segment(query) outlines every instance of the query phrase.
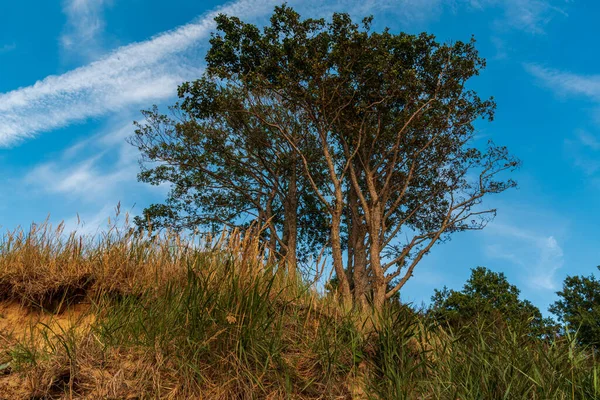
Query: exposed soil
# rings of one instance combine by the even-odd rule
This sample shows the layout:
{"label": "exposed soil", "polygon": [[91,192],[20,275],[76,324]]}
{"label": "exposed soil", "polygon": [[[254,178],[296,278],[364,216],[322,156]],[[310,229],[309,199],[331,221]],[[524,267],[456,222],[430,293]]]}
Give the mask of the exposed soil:
{"label": "exposed soil", "polygon": [[[55,332],[65,331],[74,326],[84,328],[89,326],[93,321],[93,315],[88,312],[89,304],[82,303],[66,307],[61,314],[52,314],[36,308],[26,307],[16,301],[5,301],[0,303],[0,400],[31,399],[28,378],[24,375],[14,371],[11,365],[11,357],[8,352],[21,341],[26,343],[32,339],[32,329],[41,328],[45,325]],[[43,340],[42,335],[35,335],[36,340]]]}
{"label": "exposed soil", "polygon": [[[5,338],[9,337],[16,341],[22,339],[25,334],[30,333],[32,328],[41,323],[54,328],[61,328],[65,330],[76,324],[79,326],[88,326],[92,322],[93,316],[88,314],[89,304],[83,303],[75,304],[64,308],[60,314],[49,313],[39,309],[34,309],[24,306],[15,300],[8,302],[0,302],[0,338]],[[3,347],[0,341],[0,350]]]}

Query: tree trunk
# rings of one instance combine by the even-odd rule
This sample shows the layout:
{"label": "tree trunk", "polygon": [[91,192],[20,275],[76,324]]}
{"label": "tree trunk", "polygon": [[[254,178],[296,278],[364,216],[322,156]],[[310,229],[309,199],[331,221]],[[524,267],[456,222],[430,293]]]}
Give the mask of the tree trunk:
{"label": "tree trunk", "polygon": [[339,284],[338,291],[343,307],[348,311],[352,306],[352,298],[349,284],[343,264],[343,256],[341,242],[341,225],[342,205],[337,203],[336,209],[332,214],[331,237],[332,254],[334,267]]}
{"label": "tree trunk", "polygon": [[379,206],[375,204],[370,213],[370,221],[368,221],[368,225],[370,240],[369,257],[370,255],[370,267],[373,274],[372,288],[373,290],[373,304],[375,312],[380,312],[385,302],[387,285],[381,263],[381,246],[380,235],[382,219],[382,214]]}
{"label": "tree trunk", "polygon": [[262,223],[266,224],[269,228],[269,239],[268,248],[269,254],[267,262],[271,265],[274,265],[277,261],[277,233],[274,226],[272,219],[273,215],[272,206],[272,202],[273,198],[271,195],[267,200],[266,206],[266,210],[264,214],[264,220]]}
{"label": "tree trunk", "polygon": [[349,225],[350,231],[348,247],[348,253],[352,260],[354,290],[353,288],[354,305],[361,310],[365,310],[368,306],[367,294],[369,286],[367,268],[367,253],[365,240],[366,238],[366,230],[364,224],[363,217],[360,215],[356,193],[354,188],[350,186],[348,200],[350,212]]}
{"label": "tree trunk", "polygon": [[296,185],[294,180],[293,186],[291,182],[288,192],[288,197],[284,203],[284,237],[283,239],[285,244],[284,261],[289,278],[295,278],[297,273],[297,238],[298,232],[297,230],[298,206]]}

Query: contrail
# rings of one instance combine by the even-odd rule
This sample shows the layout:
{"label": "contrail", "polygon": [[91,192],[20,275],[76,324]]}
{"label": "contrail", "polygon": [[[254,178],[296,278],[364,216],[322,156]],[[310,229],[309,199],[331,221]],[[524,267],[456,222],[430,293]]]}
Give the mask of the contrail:
{"label": "contrail", "polygon": [[0,146],[6,146],[41,132],[63,127],[71,123],[122,109],[127,106],[139,105],[173,96],[176,86],[199,70],[185,62],[184,53],[208,38],[215,25],[214,18],[220,13],[250,18],[266,14],[281,1],[269,0],[252,1],[240,0],[203,15],[197,21],[160,34],[146,41],[121,47],[99,60],[61,75],[47,77],[31,86],[0,94]]}
{"label": "contrail", "polygon": [[[192,51],[204,44],[215,26],[214,17],[220,13],[239,16],[243,19],[250,20],[268,15],[275,5],[281,4],[284,0],[238,0],[201,16],[194,22],[160,34],[148,40],[121,47],[99,60],[61,75],[50,76],[30,86],[0,94],[0,147],[9,145],[42,132],[49,131],[89,118],[97,117],[132,106],[148,107],[152,102],[174,96],[176,86],[184,81],[198,77],[203,69],[202,60]],[[353,13],[360,17],[373,13],[395,14],[400,21],[412,22],[431,18],[440,13],[447,0],[288,0],[289,4],[300,9],[303,16],[325,16],[334,11],[343,11]],[[536,8],[526,7],[525,3],[518,1],[500,2],[508,16],[519,15],[526,11],[536,21],[551,10],[546,0],[539,0]],[[481,2],[481,7],[497,3],[490,1]],[[457,4],[472,4],[466,0],[457,0]],[[511,26],[516,25],[518,21],[506,22]]]}

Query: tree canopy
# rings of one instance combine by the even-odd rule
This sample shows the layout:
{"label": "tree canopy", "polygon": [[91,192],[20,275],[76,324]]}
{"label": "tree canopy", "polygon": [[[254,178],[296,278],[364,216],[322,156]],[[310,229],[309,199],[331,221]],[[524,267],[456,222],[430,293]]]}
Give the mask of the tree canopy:
{"label": "tree canopy", "polygon": [[[592,273],[590,276],[567,276],[564,281],[562,290],[557,292],[559,299],[550,307],[550,311],[555,314],[562,323],[573,333],[577,332],[577,337],[580,343],[588,345],[592,345],[596,346],[600,345],[600,282]],[[596,267],[600,270],[600,266]]]}
{"label": "tree canopy", "polygon": [[437,321],[443,324],[449,324],[453,326],[460,326],[481,317],[490,320],[496,320],[502,323],[515,324],[527,323],[535,334],[543,334],[551,331],[554,324],[550,319],[544,319],[539,309],[528,300],[523,300],[519,298],[520,291],[516,286],[509,283],[504,273],[495,272],[483,267],[478,267],[471,270],[471,275],[460,291],[450,290],[446,287],[441,290],[435,290],[430,308],[430,312]]}
{"label": "tree canopy", "polygon": [[484,228],[496,211],[480,206],[484,197],[516,186],[513,180],[504,176],[520,164],[506,149],[489,142],[487,146],[475,145],[475,120],[492,120],[495,106],[493,99],[481,99],[466,83],[486,65],[475,48],[475,41],[441,44],[430,34],[414,35],[371,30],[371,17],[355,24],[347,14],[337,13],[330,19],[302,19],[291,7],[279,6],[264,29],[223,14],[216,18],[217,31],[211,38],[206,71],[198,80],[180,85],[178,102],[168,117],[155,109],[146,112],[131,142],[142,151],[144,168],[139,179],[153,184],[170,183],[172,188],[165,203],[149,207],[137,224],[180,228],[259,225],[271,255],[293,272],[300,254],[325,248],[331,258],[343,304],[363,307],[372,303],[377,309],[403,287],[414,272],[415,267],[436,243],[446,240],[455,232]]}

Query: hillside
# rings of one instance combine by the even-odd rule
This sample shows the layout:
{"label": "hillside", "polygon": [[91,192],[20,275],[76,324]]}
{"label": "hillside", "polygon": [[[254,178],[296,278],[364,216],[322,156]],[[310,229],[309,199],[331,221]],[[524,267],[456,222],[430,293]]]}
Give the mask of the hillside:
{"label": "hillside", "polygon": [[3,291],[0,306],[0,399],[130,398],[211,399],[219,398],[310,399],[430,399],[520,398],[543,399],[598,398],[598,365],[592,352],[579,348],[571,337],[536,338],[518,323],[507,325],[498,320],[477,319],[453,331],[438,325],[423,313],[397,303],[388,303],[382,316],[340,311],[336,297],[316,292],[310,285],[290,280],[266,264],[257,239],[233,233],[194,246],[176,235],[151,240],[128,231],[111,230],[95,239],[85,240],[42,224],[28,232],[18,231],[3,237],[0,246],[0,285]]}

